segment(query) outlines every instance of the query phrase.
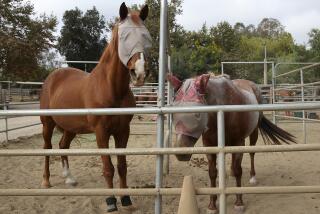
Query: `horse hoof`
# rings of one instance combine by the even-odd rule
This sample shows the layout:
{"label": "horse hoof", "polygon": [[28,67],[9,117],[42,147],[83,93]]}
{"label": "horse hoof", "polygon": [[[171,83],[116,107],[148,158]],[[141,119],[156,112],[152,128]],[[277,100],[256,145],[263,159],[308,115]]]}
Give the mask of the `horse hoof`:
{"label": "horse hoof", "polygon": [[236,214],[243,214],[245,209],[245,208],[242,204],[241,206],[235,205],[234,208]]}
{"label": "horse hoof", "polygon": [[67,178],[65,182],[65,184],[69,185],[67,186],[73,186],[71,187],[77,186],[78,182],[74,179],[72,178]]}
{"label": "horse hoof", "polygon": [[42,181],[41,187],[46,189],[52,187],[49,181],[44,181],[46,180]]}
{"label": "horse hoof", "polygon": [[256,185],[257,184],[257,180],[255,176],[254,176],[250,178],[249,183],[253,185]]}
{"label": "horse hoof", "polygon": [[113,211],[111,212],[106,212],[109,214],[109,213],[112,214],[120,214],[119,211]]}
{"label": "horse hoof", "polygon": [[134,205],[130,205],[128,206],[122,206],[121,212],[122,210],[123,212],[123,214],[127,214],[132,213],[138,210],[138,207]]}
{"label": "horse hoof", "polygon": [[218,210],[217,209],[215,210],[207,209],[207,214],[218,214]]}

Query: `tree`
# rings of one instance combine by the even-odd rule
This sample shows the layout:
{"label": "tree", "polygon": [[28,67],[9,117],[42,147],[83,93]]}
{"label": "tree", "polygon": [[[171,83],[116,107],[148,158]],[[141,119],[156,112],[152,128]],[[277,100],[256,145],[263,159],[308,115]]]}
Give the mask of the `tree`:
{"label": "tree", "polygon": [[264,18],[259,24],[257,28],[257,32],[259,35],[260,36],[266,38],[276,38],[278,37],[286,31],[284,31],[284,27],[277,19],[271,18]]}
{"label": "tree", "polygon": [[318,59],[319,61],[320,57],[320,29],[313,29],[309,32],[308,36],[309,34],[309,43],[311,47],[311,50],[314,55],[314,57]]}
{"label": "tree", "polygon": [[244,24],[240,22],[238,22],[234,25],[234,29],[236,33],[240,34],[244,34],[246,32],[246,28]]}
{"label": "tree", "polygon": [[[107,43],[106,30],[107,30],[105,21],[103,16],[99,14],[98,10],[94,6],[91,10],[87,10],[84,15],[83,12],[77,8],[71,10],[65,11],[63,18],[64,25],[61,30],[61,35],[58,40],[58,44],[57,47],[60,53],[65,56],[67,61],[96,61],[100,58]],[[85,64],[69,64],[69,66],[75,67],[80,69],[85,70]],[[96,66],[91,64],[87,66],[87,71],[90,71]]]}
{"label": "tree", "polygon": [[[160,18],[160,0],[146,0],[144,4],[148,4],[149,8],[149,15],[145,22],[146,27],[149,31],[153,40],[153,45],[149,53],[150,55],[148,61],[150,68],[151,77],[153,80],[157,80],[159,67],[158,63],[159,55],[159,40]],[[170,44],[168,44],[168,47],[175,47],[175,45],[179,43],[180,37],[180,33],[182,28],[176,22],[176,16],[182,13],[181,7],[182,1],[180,0],[176,0],[168,2],[168,33],[170,41]]]}
{"label": "tree", "polygon": [[215,44],[222,49],[226,56],[228,54],[226,53],[231,53],[236,50],[239,44],[240,38],[239,36],[236,32],[228,22],[224,21],[217,24],[217,26],[211,28],[211,34],[213,37]]}
{"label": "tree", "polygon": [[34,9],[30,2],[23,2],[23,0],[1,0],[0,7],[0,70],[2,74],[2,79],[21,80],[42,80],[43,74],[42,75],[43,70],[39,64],[39,61],[43,52],[47,51],[53,46],[54,38],[53,33],[57,22],[55,17],[51,16],[47,16],[44,14],[39,17],[34,17]]}
{"label": "tree", "polygon": [[186,42],[181,47],[177,47],[173,48],[172,55],[172,61],[173,71],[177,74],[182,78],[187,78],[192,76],[201,74],[206,73],[209,71],[217,71],[218,67],[219,60],[221,56],[221,49],[215,44],[214,40],[209,31],[205,23],[199,31],[187,32],[184,36]]}

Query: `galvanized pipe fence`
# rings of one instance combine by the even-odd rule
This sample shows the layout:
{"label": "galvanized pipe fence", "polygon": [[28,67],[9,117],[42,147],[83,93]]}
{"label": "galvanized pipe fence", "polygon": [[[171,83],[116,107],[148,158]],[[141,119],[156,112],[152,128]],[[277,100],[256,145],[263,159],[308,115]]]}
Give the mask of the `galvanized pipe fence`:
{"label": "galvanized pipe fence", "polygon": [[[309,145],[307,144],[287,145],[263,146],[249,147],[245,146],[237,147],[225,147],[224,136],[224,112],[263,111],[290,110],[304,110],[320,109],[320,103],[304,103],[300,104],[282,104],[272,105],[268,104],[262,105],[226,105],[220,106],[186,107],[171,107],[127,108],[97,109],[76,109],[22,110],[5,110],[0,112],[0,116],[12,116],[61,115],[115,115],[138,114],[155,114],[162,115],[183,112],[183,113],[202,112],[217,112],[218,134],[218,147],[177,148],[163,148],[159,141],[163,142],[164,134],[163,129],[158,129],[157,148],[138,148],[116,149],[89,149],[49,150],[42,149],[32,150],[0,150],[0,156],[59,156],[63,155],[80,156],[105,155],[157,155],[157,157],[161,157],[165,154],[218,154],[219,184],[217,188],[197,188],[195,193],[208,195],[213,194],[219,194],[219,208],[221,214],[226,214],[226,195],[239,193],[250,194],[275,194],[279,193],[283,194],[298,193],[320,193],[320,186],[292,186],[270,187],[226,187],[225,162],[225,153],[265,152],[320,151],[320,144]],[[49,196],[62,195],[82,196],[87,195],[123,195],[127,194],[132,195],[154,195],[156,198],[155,208],[157,213],[161,213],[162,202],[162,195],[179,195],[182,188],[162,188],[161,180],[163,176],[163,158],[158,158],[157,159],[157,168],[161,167],[161,169],[156,171],[156,182],[158,182],[157,188],[147,189],[57,189],[52,190],[30,189],[4,189],[0,190],[0,196],[36,196],[45,195]],[[158,121],[163,128],[163,119],[160,117]]]}
{"label": "galvanized pipe fence", "polygon": [[[311,68],[320,67],[320,63],[277,63],[272,71],[273,93],[273,97],[274,103],[297,103],[316,102],[320,98],[320,94],[312,93],[312,95],[306,96],[306,87],[312,87],[311,90],[315,92],[318,90],[315,86],[320,85],[320,81],[313,80],[313,82],[305,83],[304,78],[304,73],[311,70]],[[280,115],[275,113],[273,116],[274,123],[277,124],[279,118],[289,119],[291,120],[302,121],[303,142],[307,144],[307,128],[306,122],[320,122],[320,120],[315,118],[309,118],[309,115],[306,116],[306,111],[302,109],[301,113],[301,117],[288,115]],[[294,85],[286,85],[288,86],[277,84],[277,83],[281,77],[289,77],[297,72],[299,75],[300,82]],[[283,97],[276,96],[277,92],[281,91],[286,90],[288,91],[293,90],[300,92],[302,96],[295,96],[291,98],[291,96]],[[279,67],[282,65],[303,65],[303,67],[298,68],[279,74]],[[309,101],[310,98],[316,101]],[[283,99],[279,102],[278,99]],[[316,113],[313,114],[316,115]]]}
{"label": "galvanized pipe fence", "polygon": [[[44,84],[41,82],[22,82],[2,81],[0,83],[1,93],[1,97],[0,108],[6,110],[20,106],[27,105],[35,105],[39,104],[39,101],[24,101],[23,97],[27,97],[23,94],[19,88],[18,90],[12,89],[12,85],[17,84],[23,86],[27,85],[28,86],[38,86]],[[155,107],[157,106],[159,83],[145,83],[145,86],[140,87],[136,87],[132,86],[131,89],[133,92],[136,99],[136,103],[137,107]],[[8,132],[31,127],[36,126],[42,124],[39,122],[33,123],[26,125],[18,126],[11,128],[9,128],[10,123],[10,119],[18,117],[23,117],[21,116],[13,116],[9,117],[0,117],[0,120],[4,120],[4,129],[0,130],[0,134],[5,132],[5,142],[8,142],[9,138]],[[94,61],[66,61],[64,62],[81,63],[99,63]],[[166,83],[165,88],[168,92],[165,93],[166,101],[165,99],[165,104],[168,104],[169,97],[168,96],[169,88]],[[20,102],[12,102],[12,96],[16,96],[20,97]],[[144,134],[156,134],[153,132],[146,132],[140,133],[136,132],[138,133],[133,133],[134,135],[139,134],[139,135]],[[138,125],[143,125],[143,122],[134,123]],[[1,86],[6,83],[6,89],[2,89],[5,88]],[[148,123],[156,125],[156,122],[150,122]],[[24,89],[27,90],[34,90],[32,89]]]}
{"label": "galvanized pipe fence", "polygon": [[[310,71],[311,68],[320,67],[320,63],[307,63],[293,62],[279,63],[275,64],[274,62],[265,60],[264,61],[242,62],[221,62],[221,74],[225,73],[224,69],[225,65],[232,64],[248,64],[246,65],[255,64],[264,64],[264,84],[258,85],[261,89],[263,99],[275,104],[294,103],[319,102],[320,98],[320,94],[318,95],[314,92],[320,89],[320,81],[316,80],[312,82],[305,83],[304,78],[304,71]],[[302,109],[301,113],[301,117],[278,114],[274,111],[272,113],[273,121],[276,125],[279,122],[302,122],[302,131],[304,138],[304,143],[307,143],[306,124],[307,122],[312,123],[316,122],[320,122],[320,120],[314,118],[310,118],[310,116],[317,117],[316,112],[306,116],[306,111]],[[300,72],[300,82],[293,84],[284,83],[279,84],[278,78],[291,75]],[[282,65],[297,65],[295,66],[304,65],[301,68],[295,69],[279,74],[279,67]],[[293,90],[301,93],[300,95],[288,96],[279,95],[280,90]],[[271,65],[272,79],[272,84],[265,84],[269,82],[266,77],[266,71],[267,65]],[[291,100],[289,102],[285,100]]]}

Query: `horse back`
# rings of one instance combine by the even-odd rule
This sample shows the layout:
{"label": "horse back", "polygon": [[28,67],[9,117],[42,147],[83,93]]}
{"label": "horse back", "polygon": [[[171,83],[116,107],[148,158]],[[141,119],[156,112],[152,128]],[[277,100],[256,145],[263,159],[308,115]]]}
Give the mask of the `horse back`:
{"label": "horse back", "polygon": [[[218,84],[216,88],[212,87],[210,90],[216,100],[214,103],[207,103],[213,105],[244,105],[257,104],[261,102],[261,94],[259,89],[256,84],[250,81],[246,80],[239,79],[235,80],[224,79],[216,82]],[[237,144],[240,139],[244,139],[250,135],[256,128],[258,124],[259,120],[259,112],[225,112],[225,119],[226,145],[232,146]],[[216,113],[210,113],[209,121],[208,126],[212,131],[210,132],[216,132],[217,128],[217,118]],[[214,79],[211,84],[215,84]],[[216,94],[218,91],[219,95]]]}

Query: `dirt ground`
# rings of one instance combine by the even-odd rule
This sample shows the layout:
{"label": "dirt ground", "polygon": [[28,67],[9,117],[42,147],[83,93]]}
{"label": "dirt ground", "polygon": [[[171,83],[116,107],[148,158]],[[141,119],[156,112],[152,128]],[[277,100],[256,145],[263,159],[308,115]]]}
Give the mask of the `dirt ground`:
{"label": "dirt ground", "polygon": [[[8,121],[8,129],[12,129],[20,127],[27,126],[40,123],[40,119],[39,116],[29,116],[27,117],[21,117],[9,118]],[[26,127],[28,128],[19,129],[8,132],[8,136],[9,140],[14,140],[20,137],[26,137],[41,133],[42,129],[42,125],[34,125],[36,126]],[[10,106],[9,109],[11,110],[32,109],[39,109],[39,104],[31,104],[26,105],[20,105]],[[0,120],[0,130],[5,130],[5,121],[2,116]],[[0,133],[0,143],[5,141],[6,137],[5,133]]]}
{"label": "dirt ground", "polygon": [[[290,185],[294,186],[313,185],[320,185],[320,152],[293,152],[291,153],[272,153],[256,154],[256,166],[258,186],[279,186]],[[0,214],[14,213],[19,214],[57,213],[70,214],[105,213],[106,207],[103,197],[64,197],[0,197]],[[280,194],[276,195],[243,195],[246,208],[245,214],[320,214],[320,194]],[[40,188],[44,157],[0,157],[0,188],[4,189],[15,188]],[[174,156],[170,156],[170,175],[164,177],[164,187],[181,187],[184,175],[193,175],[196,188],[208,186],[207,162],[205,155],[194,155],[190,162],[178,162]],[[70,157],[71,171],[79,183],[77,188],[104,188],[104,180],[101,169],[102,165],[99,157]],[[128,183],[130,187],[139,188],[154,187],[155,173],[155,156],[128,156]],[[42,148],[42,135],[36,135],[31,137],[15,140],[0,149],[37,149]],[[50,165],[51,169],[51,180],[52,188],[70,188],[65,185],[62,176],[60,157],[51,157]],[[129,147],[139,147],[146,148],[155,146],[156,136],[145,133],[145,135],[131,135],[129,141]],[[136,214],[154,213],[154,197],[132,197],[134,204],[140,207]],[[72,143],[72,148],[96,148],[95,137],[91,135],[83,135]],[[178,212],[177,211],[180,196],[169,197],[165,196],[163,200],[163,213],[169,214]],[[309,144],[319,143],[319,136],[320,124],[313,123],[307,125],[308,130],[307,139]],[[301,124],[287,123],[279,125],[295,135],[300,143],[302,140]],[[243,186],[249,186],[249,155],[245,154],[243,162]],[[155,126],[149,125],[133,125],[132,129],[134,133],[155,132]],[[201,213],[205,213],[209,200],[209,196],[198,196],[197,198]],[[235,196],[231,195],[227,200],[228,213],[234,213],[233,208]],[[53,147],[58,149],[58,141],[62,135],[55,133],[53,140]],[[233,177],[228,177],[227,182],[228,186],[235,186],[235,181]],[[117,174],[115,180],[115,186],[119,185]],[[230,159],[228,154],[227,163],[229,169]],[[198,141],[197,146],[202,146],[202,142]],[[258,144],[263,144],[260,137]]]}

